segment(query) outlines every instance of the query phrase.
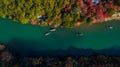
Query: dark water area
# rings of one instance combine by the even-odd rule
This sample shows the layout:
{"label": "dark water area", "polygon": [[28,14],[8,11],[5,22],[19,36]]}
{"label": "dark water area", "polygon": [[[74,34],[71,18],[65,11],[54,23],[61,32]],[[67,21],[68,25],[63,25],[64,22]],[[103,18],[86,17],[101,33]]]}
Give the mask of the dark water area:
{"label": "dark water area", "polygon": [[[11,21],[13,20],[4,19],[0,18],[0,41],[1,43],[5,43],[8,48],[15,54],[20,56],[25,55],[46,55],[46,56],[51,54],[52,55],[67,55],[65,54],[72,55],[76,54],[87,55],[91,55],[97,53],[112,55],[119,55],[118,51],[120,51],[120,21],[115,20],[113,21],[108,21],[110,22],[96,24],[91,26],[87,25],[82,25],[81,27],[77,28],[69,29],[63,28],[59,28],[54,32],[52,32],[49,36],[45,36],[44,33],[49,31],[50,28],[53,28],[51,27],[46,27],[34,26],[30,24],[21,24],[17,22]],[[79,32],[85,34],[82,36],[76,36],[75,32]],[[105,27],[109,25],[114,27],[112,28],[114,29],[109,29]]]}

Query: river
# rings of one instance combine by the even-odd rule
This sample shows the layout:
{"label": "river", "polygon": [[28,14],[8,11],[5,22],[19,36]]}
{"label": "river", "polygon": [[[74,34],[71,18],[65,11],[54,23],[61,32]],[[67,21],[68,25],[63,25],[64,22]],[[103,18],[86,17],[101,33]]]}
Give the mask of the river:
{"label": "river", "polygon": [[[82,25],[81,27],[77,28],[69,29],[63,28],[59,28],[54,32],[52,32],[49,36],[45,36],[44,33],[48,31],[52,27],[46,27],[34,26],[30,24],[21,24],[17,22],[11,21],[13,20],[4,19],[0,18],[0,42],[5,43],[10,43],[11,48],[16,49],[16,50],[19,49],[25,50],[27,49],[39,51],[39,50],[54,49],[66,49],[70,47],[85,48],[99,49],[103,49],[115,46],[120,46],[120,21],[118,21],[116,20],[103,23],[96,24],[91,26],[89,25]],[[83,36],[76,36],[75,32],[80,32],[84,34]],[[108,29],[104,26],[109,25],[113,26],[113,29]]]}

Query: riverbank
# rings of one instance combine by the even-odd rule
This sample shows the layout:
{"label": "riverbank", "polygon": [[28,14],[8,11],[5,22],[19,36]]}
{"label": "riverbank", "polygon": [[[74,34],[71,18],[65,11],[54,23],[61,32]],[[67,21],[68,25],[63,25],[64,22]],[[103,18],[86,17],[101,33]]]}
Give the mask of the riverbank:
{"label": "riverbank", "polygon": [[[93,66],[94,67],[99,67],[97,66],[102,67],[102,66],[107,67],[119,67],[120,65],[120,56],[116,55],[106,55],[95,53],[94,54],[89,56],[81,55],[75,55],[77,56],[70,54],[68,54],[64,56],[61,55],[53,56],[48,55],[44,56],[39,55],[35,56],[29,56],[31,55],[23,56],[18,56],[20,55],[18,51],[16,56],[14,53],[15,52],[12,52],[7,48],[3,50],[0,50],[0,67],[69,67],[67,66],[76,67],[89,67]],[[50,53],[48,50],[47,53]],[[2,45],[0,45],[0,46],[4,46]],[[34,54],[33,52],[32,55]],[[41,54],[40,52],[39,54]]]}
{"label": "riverbank", "polygon": [[120,12],[116,12],[116,13],[112,15],[113,16],[109,18],[105,18],[105,21],[117,20],[120,20]]}
{"label": "riverbank", "polygon": [[[61,26],[65,28],[73,28],[81,26],[83,24],[87,24],[91,23],[96,20],[103,21],[106,17],[107,19],[105,20],[107,20],[116,12],[120,10],[118,4],[112,0],[108,1],[109,0],[101,0],[97,1],[87,0],[80,0],[70,1],[66,0],[62,1],[53,1],[53,2],[45,0],[46,1],[42,1],[38,0],[37,2],[33,0],[29,1],[25,1],[21,2],[13,0],[14,1],[6,1],[10,4],[6,4],[6,2],[4,1],[0,1],[2,4],[0,5],[6,6],[0,8],[5,10],[1,10],[0,15],[1,17],[6,18],[13,19],[11,20],[17,21],[23,24],[31,23],[32,25],[47,26],[59,27]],[[19,6],[17,9],[16,6]],[[6,7],[8,6],[10,6],[11,7]],[[30,4],[32,5],[29,5]],[[52,7],[49,7],[50,6]]]}
{"label": "riverbank", "polygon": [[115,12],[115,14],[114,14],[110,17],[104,18],[104,20],[95,20],[91,23],[89,24],[92,25],[98,23],[102,23],[111,21],[116,20],[120,20],[120,12]]}

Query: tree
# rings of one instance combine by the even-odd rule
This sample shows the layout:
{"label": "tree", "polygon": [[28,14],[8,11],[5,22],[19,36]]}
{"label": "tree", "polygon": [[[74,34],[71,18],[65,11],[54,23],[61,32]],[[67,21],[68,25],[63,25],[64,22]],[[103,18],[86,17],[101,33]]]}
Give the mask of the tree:
{"label": "tree", "polygon": [[[57,25],[57,27],[61,25],[64,25],[64,27],[74,27],[75,23],[79,21],[84,23],[91,22],[92,22],[92,18],[91,17],[93,16],[99,20],[103,19],[109,15],[110,16],[112,16],[114,14],[115,10],[113,9],[114,7],[114,5],[111,0],[109,3],[108,1],[99,3],[95,5],[93,5],[92,0],[86,0],[86,2],[85,4],[83,0],[8,0],[10,1],[6,0],[0,0],[0,15],[1,17],[6,18],[13,19],[15,21],[21,22],[23,24],[29,23],[33,20],[39,21],[38,16],[43,15],[45,15],[45,20],[40,22],[41,26],[45,26],[52,25],[48,23],[51,21],[55,23],[53,24],[52,24],[55,28]],[[120,1],[120,0],[115,0],[115,2],[120,3],[117,1]],[[56,19],[56,16],[59,16],[59,19]],[[110,7],[105,7],[105,3],[108,6]]]}
{"label": "tree", "polygon": [[93,17],[90,17],[87,19],[87,23],[91,23],[93,21]]}
{"label": "tree", "polygon": [[118,6],[120,6],[120,0],[114,0],[114,4]]}
{"label": "tree", "polygon": [[108,11],[108,15],[111,16],[115,13],[115,10],[112,8],[108,8],[107,11]]}
{"label": "tree", "polygon": [[81,22],[85,24],[87,23],[87,18],[85,17],[81,17]]}

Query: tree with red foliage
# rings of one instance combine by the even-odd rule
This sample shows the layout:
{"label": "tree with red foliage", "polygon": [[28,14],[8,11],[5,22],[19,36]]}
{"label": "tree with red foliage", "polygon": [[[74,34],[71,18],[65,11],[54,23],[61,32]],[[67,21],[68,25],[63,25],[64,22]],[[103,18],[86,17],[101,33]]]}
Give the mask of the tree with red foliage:
{"label": "tree with red foliage", "polygon": [[67,5],[64,9],[65,13],[66,12],[70,11],[70,7]]}
{"label": "tree with red foliage", "polygon": [[86,4],[82,9],[82,14],[80,15],[85,16],[88,12],[88,6]]}
{"label": "tree with red foliage", "polygon": [[86,0],[88,6],[91,7],[93,5],[92,0]]}
{"label": "tree with red foliage", "polygon": [[110,17],[109,16],[107,11],[105,12],[104,13],[104,18]]}
{"label": "tree with red foliage", "polygon": [[110,3],[105,3],[105,7],[108,8],[113,8],[114,7],[114,3],[112,2],[108,2]]}
{"label": "tree with red foliage", "polygon": [[96,16],[97,19],[101,21],[105,20],[104,19],[104,14],[102,9],[100,7],[97,11]]}

